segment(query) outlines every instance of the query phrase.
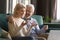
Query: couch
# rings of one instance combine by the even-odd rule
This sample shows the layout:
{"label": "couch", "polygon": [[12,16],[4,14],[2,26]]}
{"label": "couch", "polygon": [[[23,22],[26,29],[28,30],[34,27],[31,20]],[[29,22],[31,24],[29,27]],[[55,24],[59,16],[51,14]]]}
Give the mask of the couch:
{"label": "couch", "polygon": [[[4,30],[8,32],[8,22],[7,17],[11,14],[0,14],[0,28],[4,29]],[[39,16],[35,15],[31,16],[36,19],[38,22],[38,23],[40,26],[41,28],[43,25],[43,20],[42,16],[37,15]],[[1,38],[0,36],[0,40],[9,40],[5,38]],[[0,30],[1,32],[1,29]]]}
{"label": "couch", "polygon": [[[36,19],[41,29],[44,25],[48,25],[49,27],[47,31],[48,32],[51,30],[60,30],[60,24],[52,23],[48,23],[44,24],[43,21],[43,17],[39,15],[33,15],[32,17]],[[7,18],[9,15],[9,14],[0,14],[0,35],[3,34],[1,32],[1,28],[8,32],[8,24],[7,21],[8,23]],[[0,37],[0,40],[8,40],[6,38],[2,38]]]}

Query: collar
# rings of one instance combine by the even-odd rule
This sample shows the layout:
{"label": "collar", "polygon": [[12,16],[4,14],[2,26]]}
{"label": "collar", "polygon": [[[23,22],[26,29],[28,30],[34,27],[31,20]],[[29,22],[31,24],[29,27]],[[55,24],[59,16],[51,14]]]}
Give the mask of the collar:
{"label": "collar", "polygon": [[26,17],[22,18],[22,19],[27,20],[31,20],[31,18],[24,18]]}

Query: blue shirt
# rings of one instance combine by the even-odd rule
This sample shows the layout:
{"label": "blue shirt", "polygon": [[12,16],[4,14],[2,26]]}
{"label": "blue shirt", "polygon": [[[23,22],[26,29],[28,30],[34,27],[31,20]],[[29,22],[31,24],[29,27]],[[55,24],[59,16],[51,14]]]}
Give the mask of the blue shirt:
{"label": "blue shirt", "polygon": [[28,20],[27,27],[28,29],[30,27],[32,22],[34,21],[37,25],[36,27],[32,27],[32,30],[30,32],[31,36],[33,34],[40,34],[45,32],[46,31],[42,28],[41,30],[40,28],[36,20],[37,19],[31,18],[32,19]]}

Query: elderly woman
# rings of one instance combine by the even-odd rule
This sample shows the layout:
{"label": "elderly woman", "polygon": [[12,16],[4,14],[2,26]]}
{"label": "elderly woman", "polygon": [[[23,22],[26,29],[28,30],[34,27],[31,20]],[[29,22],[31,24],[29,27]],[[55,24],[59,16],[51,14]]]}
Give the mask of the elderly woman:
{"label": "elderly woman", "polygon": [[[9,33],[10,33],[11,37],[15,37],[15,36],[24,36],[24,34],[23,34],[22,29],[20,29],[24,27],[24,20],[22,19],[22,16],[25,14],[25,6],[23,4],[20,4],[19,3],[15,6],[15,9],[14,9],[14,14],[10,16],[8,21]],[[11,20],[10,20],[11,19]],[[10,21],[11,21],[11,22]]]}
{"label": "elderly woman", "polygon": [[[19,39],[24,40],[22,38],[23,36],[26,40],[25,36],[27,36],[29,35],[27,35],[30,30],[30,27],[28,31],[26,28],[27,26],[25,20],[21,18],[24,17],[26,10],[26,8],[24,4],[22,4],[18,3],[15,7],[14,10],[14,14],[8,17],[8,23],[9,33],[11,36],[13,40],[21,40]],[[30,37],[26,37],[28,38]]]}

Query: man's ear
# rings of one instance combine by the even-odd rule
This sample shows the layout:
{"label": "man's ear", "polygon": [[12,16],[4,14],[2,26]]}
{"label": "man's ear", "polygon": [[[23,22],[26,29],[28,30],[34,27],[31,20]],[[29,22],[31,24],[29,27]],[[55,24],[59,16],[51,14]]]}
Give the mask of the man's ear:
{"label": "man's ear", "polygon": [[34,15],[34,12],[32,12],[33,14],[31,15]]}

